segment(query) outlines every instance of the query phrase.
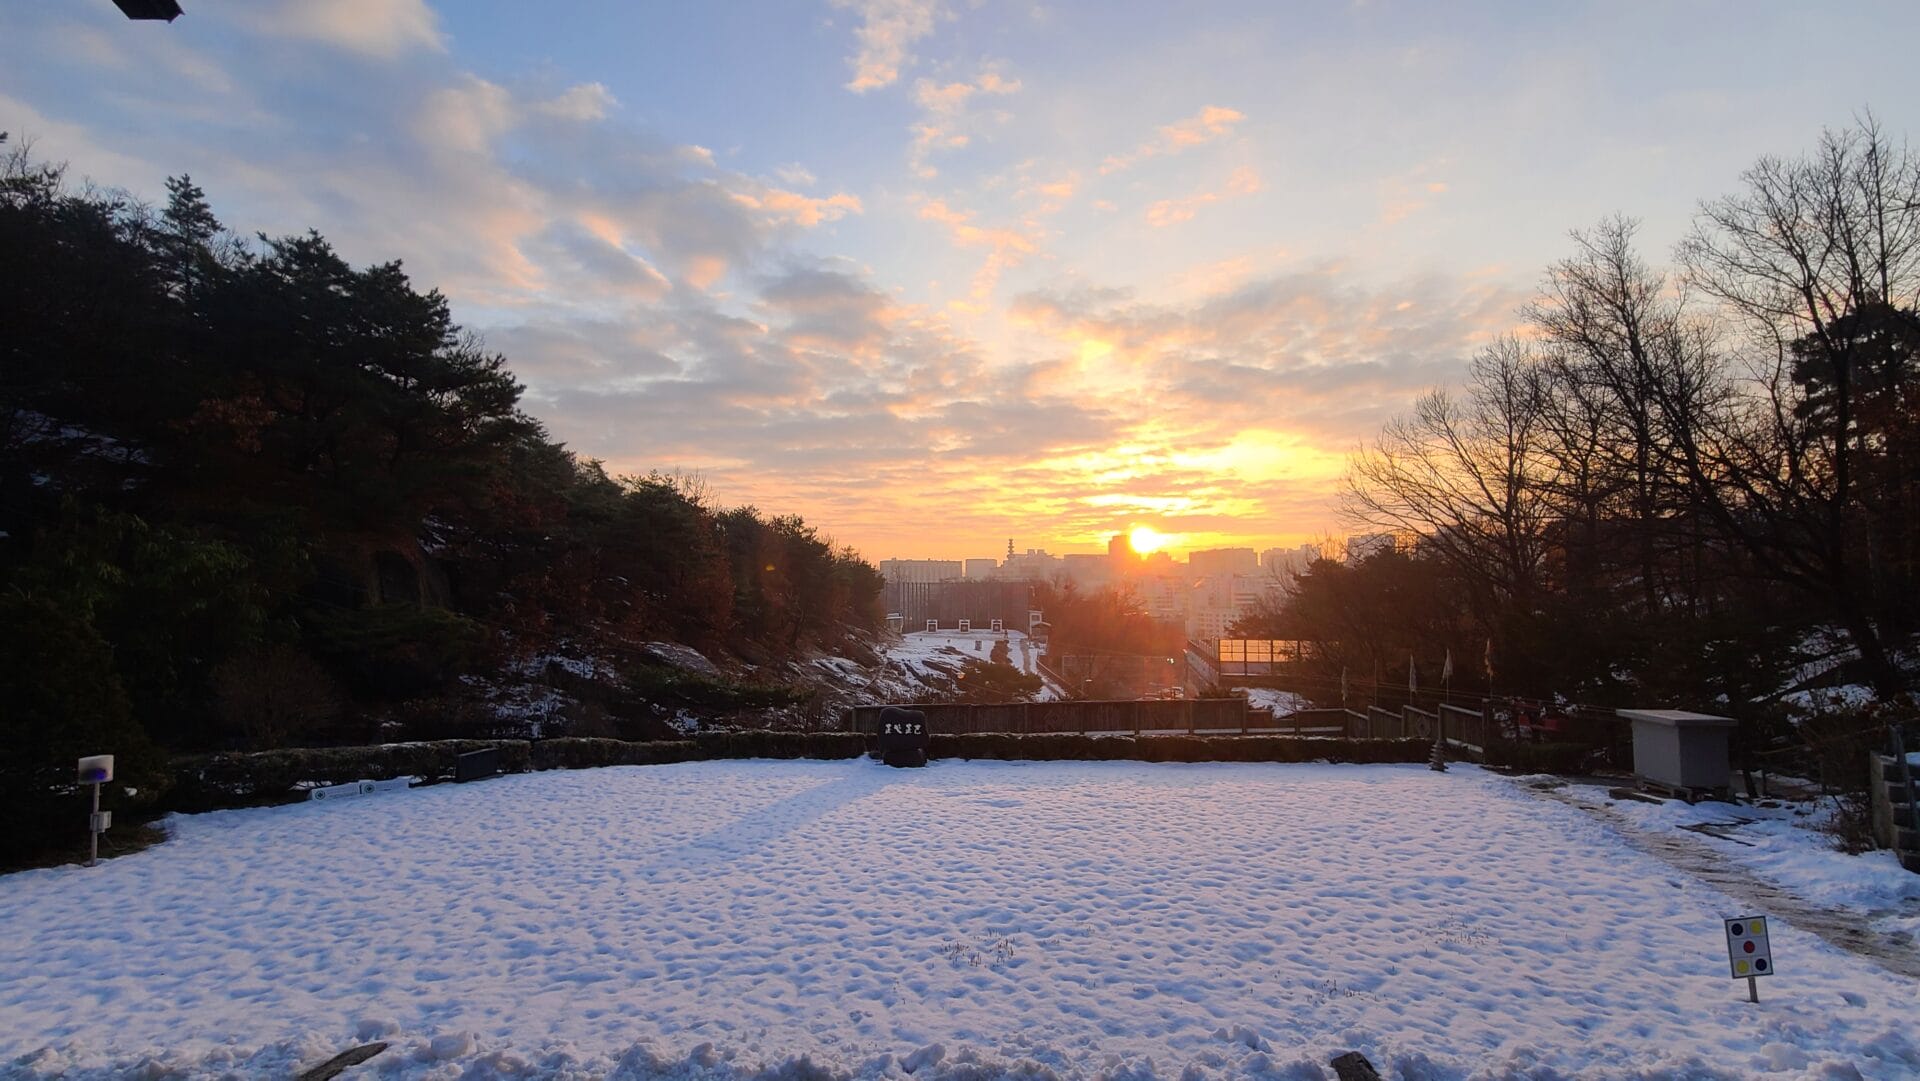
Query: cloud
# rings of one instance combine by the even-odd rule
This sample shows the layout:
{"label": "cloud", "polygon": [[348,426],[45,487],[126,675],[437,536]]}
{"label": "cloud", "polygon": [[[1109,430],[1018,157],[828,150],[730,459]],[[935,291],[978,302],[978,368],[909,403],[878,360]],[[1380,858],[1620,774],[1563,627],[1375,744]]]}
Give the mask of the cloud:
{"label": "cloud", "polygon": [[826,265],[790,267],[760,284],[759,295],[761,306],[782,325],[787,342],[795,348],[825,352],[857,360],[872,360],[892,338],[892,329],[902,311],[883,293],[852,269]]}
{"label": "cloud", "polygon": [[419,48],[444,53],[447,44],[439,28],[437,15],[421,0],[282,0],[252,9],[244,17],[255,30],[275,36],[318,43],[381,60],[393,60]]}
{"label": "cloud", "polygon": [[971,140],[968,106],[971,101],[983,95],[1004,96],[1017,92],[1021,86],[1019,80],[1006,78],[996,68],[988,67],[974,82],[958,81],[941,84],[925,78],[916,81],[914,98],[922,113],[911,128],[914,137],[909,149],[909,166],[917,176],[926,179],[936,176],[938,172],[927,162],[933,151],[956,149],[967,146]]}
{"label": "cloud", "polygon": [[1222,190],[1205,192],[1177,199],[1161,200],[1150,205],[1145,216],[1149,224],[1155,227],[1163,227],[1192,219],[1202,207],[1237,197],[1257,193],[1263,186],[1258,173],[1250,167],[1242,166],[1231,174]]}
{"label": "cloud", "polygon": [[1104,343],[1109,349],[1091,362],[1065,366],[1058,379],[1063,389],[1127,379],[1170,417],[1201,418],[1214,431],[1277,426],[1320,444],[1351,445],[1403,409],[1424,389],[1457,377],[1466,358],[1492,338],[1513,328],[1527,291],[1486,279],[1430,274],[1383,282],[1365,282],[1334,263],[1260,277],[1184,305],[1160,305],[1142,301],[1126,290],[1035,291],[1013,298],[1009,315],[1077,355],[1088,340]]}
{"label": "cloud", "polygon": [[937,0],[834,0],[834,7],[858,11],[862,21],[855,31],[859,51],[849,60],[855,74],[845,87],[859,94],[885,87],[898,80],[901,68],[911,59],[909,50],[919,40],[931,34],[940,9]]}
{"label": "cloud", "polygon": [[919,217],[945,225],[951,241],[958,248],[986,247],[989,251],[985,261],[972,282],[971,294],[976,301],[985,299],[993,290],[1004,271],[1020,264],[1024,258],[1039,251],[1038,239],[1030,224],[1024,230],[1008,227],[984,227],[974,224],[975,212],[954,209],[943,199],[929,199],[921,205]]}
{"label": "cloud", "polygon": [[774,175],[783,182],[795,186],[808,186],[817,182],[817,177],[803,165],[796,162],[782,165],[774,170]]}
{"label": "cloud", "polygon": [[1076,195],[1082,178],[1076,170],[1052,180],[1028,185],[1016,193],[1016,198],[1037,198],[1040,203],[1035,213],[1051,213],[1060,209]]}
{"label": "cloud", "polygon": [[1433,172],[1446,166],[1449,162],[1443,158],[1421,163],[1404,176],[1391,177],[1380,183],[1381,204],[1377,223],[1382,226],[1395,224],[1428,207],[1440,196],[1450,191],[1447,182],[1427,179]]}
{"label": "cloud", "polygon": [[862,213],[862,201],[856,196],[842,192],[822,198],[768,186],[760,186],[755,190],[736,192],[735,198],[753,209],[766,211],[773,220],[788,221],[809,228],[853,214]]}
{"label": "cloud", "polygon": [[526,111],[506,88],[470,74],[463,74],[455,84],[431,91],[417,112],[413,132],[421,142],[436,152],[457,154],[480,155],[489,153],[496,139],[524,120]]}
{"label": "cloud", "polygon": [[618,102],[603,83],[593,82],[574,86],[554,98],[533,104],[530,110],[541,115],[576,122],[584,122],[604,119]]}
{"label": "cloud", "polygon": [[1246,117],[1234,109],[1209,104],[1194,115],[1158,129],[1155,138],[1142,143],[1131,153],[1109,156],[1103,160],[1099,171],[1104,175],[1126,170],[1149,158],[1180,153],[1226,136]]}
{"label": "cloud", "polygon": [[[481,75],[457,61],[431,20],[354,42],[337,26],[294,26],[285,7],[260,15],[209,6],[204,25],[236,46],[206,57],[119,48],[112,33],[62,46],[56,31],[75,17],[45,15],[16,52],[50,57],[33,76],[21,65],[0,110],[76,169],[151,197],[165,173],[190,170],[237,229],[286,233],[317,227],[356,263],[402,258],[418,284],[447,292],[458,318],[501,352],[528,387],[526,405],[556,436],[621,473],[674,468],[703,474],[720,500],[803,514],[872,554],[919,554],[958,535],[1092,546],[1137,517],[1195,538],[1320,523],[1342,451],[1510,322],[1514,298],[1478,279],[1410,276],[1366,283],[1334,263],[1278,271],[1267,248],[1201,253],[1185,277],[1177,264],[1155,269],[1183,285],[1152,295],[1086,283],[994,301],[1008,270],[1052,259],[1054,214],[1077,202],[1125,248],[1147,231],[1259,189],[1260,174],[1223,166],[1212,184],[1149,195],[1145,223],[1100,215],[1117,208],[1090,169],[1041,152],[934,198],[825,187],[788,149],[737,172],[732,133],[709,135],[727,154],[648,129],[598,81]],[[910,52],[931,29],[898,35],[887,83],[906,80],[915,117],[938,132],[924,147],[931,166],[962,137],[985,143],[1019,85],[999,66],[916,80]],[[879,270],[830,254],[842,238],[896,248],[845,225],[876,203],[923,221],[921,245],[979,260],[968,293],[942,309],[896,280],[928,271],[909,257]],[[1120,166],[1234,139],[1244,118],[1212,105],[1158,130]],[[351,77],[306,83],[303,72],[341,68],[340,49],[352,50]],[[1408,179],[1408,195],[1434,198],[1438,173]],[[970,301],[982,317],[948,315]],[[1152,259],[1175,250],[1162,233]]]}

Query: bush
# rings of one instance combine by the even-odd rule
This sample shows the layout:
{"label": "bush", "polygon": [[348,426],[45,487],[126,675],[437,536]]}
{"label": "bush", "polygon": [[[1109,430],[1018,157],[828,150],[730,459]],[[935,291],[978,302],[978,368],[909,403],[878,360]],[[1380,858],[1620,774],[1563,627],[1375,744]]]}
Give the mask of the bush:
{"label": "bush", "polygon": [[[702,733],[689,740],[632,741],[598,738],[558,738],[531,743],[517,740],[462,740],[205,755],[176,759],[169,810],[194,811],[295,799],[302,782],[329,784],[404,776],[435,780],[451,778],[458,754],[493,747],[500,748],[505,772],[753,758],[845,760],[868,753],[874,738],[862,733],[747,730]],[[1427,740],[1362,740],[1259,736],[1112,736],[1069,734],[980,733],[930,736],[930,757],[962,759],[1193,762],[1300,762],[1409,763],[1426,761],[1431,745]]]}
{"label": "bush", "polygon": [[694,737],[701,759],[777,758],[845,759],[858,757],[869,750],[871,737],[858,733],[834,732],[797,732],[762,730],[744,730],[729,732],[703,732]]}
{"label": "bush", "polygon": [[1798,733],[1819,773],[1817,779],[1827,789],[1848,793],[1865,793],[1869,786],[1869,761],[1872,755],[1889,751],[1889,732],[1892,725],[1913,722],[1912,706],[1874,702],[1859,706],[1822,711],[1804,719],[1798,727]]}
{"label": "bush", "polygon": [[77,758],[94,754],[114,754],[116,781],[102,786],[102,809],[140,813],[159,795],[167,780],[162,759],[133,720],[115,668],[113,651],[89,623],[54,603],[18,594],[0,595],[0,823],[0,864],[12,864],[26,857],[85,841],[87,795],[75,779]]}
{"label": "bush", "polygon": [[1488,749],[1487,761],[1489,765],[1509,768],[1524,773],[1582,773],[1588,758],[1599,750],[1595,745],[1586,743],[1525,743],[1499,742]]}
{"label": "bush", "polygon": [[701,757],[699,746],[694,741],[668,741],[638,742],[604,738],[568,738],[546,739],[531,745],[531,768],[538,770],[590,768],[621,765],[652,765],[695,760]]}
{"label": "bush", "polygon": [[648,702],[682,706],[715,711],[790,707],[805,703],[813,695],[813,688],[768,684],[745,683],[666,665],[640,664],[623,673],[636,696]]}
{"label": "bush", "polygon": [[485,636],[483,627],[469,618],[444,609],[403,604],[383,604],[354,609],[316,609],[306,621],[313,650],[344,669],[360,692],[375,698],[399,699],[424,694],[440,688],[452,674],[464,669],[477,652]]}
{"label": "bush", "polygon": [[239,737],[249,749],[271,749],[284,746],[292,737],[306,734],[335,720],[341,712],[341,698],[336,686],[324,670],[308,656],[287,644],[240,652],[214,669],[215,713],[229,732]]}
{"label": "bush", "polygon": [[1843,852],[1857,854],[1876,848],[1872,819],[1872,800],[1869,795],[1858,792],[1846,792],[1836,795],[1832,812],[1820,825],[1829,836],[1834,847]]}
{"label": "bush", "polygon": [[935,734],[929,737],[929,757],[939,758],[1010,760],[1127,760],[1161,762],[1306,762],[1401,763],[1426,762],[1432,741],[1416,739],[1387,740],[1307,738],[1284,736],[1118,736],[1065,734],[974,733],[970,734]]}
{"label": "bush", "polygon": [[220,807],[284,800],[303,782],[336,784],[365,779],[376,780],[415,775],[431,781],[452,777],[457,755],[490,748],[500,749],[502,770],[510,773],[528,770],[532,756],[528,742],[515,740],[449,740],[426,743],[402,743],[364,746],[294,749],[184,757],[174,761],[174,789],[166,805],[172,810],[199,811]]}

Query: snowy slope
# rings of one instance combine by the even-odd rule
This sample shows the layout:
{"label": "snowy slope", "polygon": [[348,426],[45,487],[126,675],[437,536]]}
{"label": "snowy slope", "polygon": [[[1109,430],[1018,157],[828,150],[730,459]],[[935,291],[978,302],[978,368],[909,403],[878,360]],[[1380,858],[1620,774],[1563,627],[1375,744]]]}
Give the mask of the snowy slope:
{"label": "snowy slope", "polygon": [[[857,689],[855,697],[863,702],[945,701],[965,688],[960,675],[970,666],[988,664],[994,644],[1002,636],[986,631],[967,633],[952,630],[937,632],[922,631],[884,637],[879,645],[884,660],[879,669],[856,676],[832,669],[836,657],[814,662],[845,686]],[[1010,631],[1004,634],[1009,646],[1009,663],[1026,674],[1037,675],[1041,649],[1022,632]],[[1055,697],[1050,688],[1045,688],[1034,697],[1043,701]]]}
{"label": "snowy slope", "polygon": [[1631,849],[1583,813],[1471,768],[1300,765],[944,762],[913,772],[863,762],[725,762],[535,774],[358,800],[176,817],[171,843],[90,869],[71,867],[0,877],[0,1076],[281,1076],[364,1038],[397,1045],[356,1074],[381,1077],[866,1078],[1064,1078],[1315,1078],[1339,1050],[1360,1049],[1393,1078],[1904,1077],[1920,1075],[1915,982],[1887,975],[1779,922],[1772,937],[1779,970],[1755,1006],[1727,975],[1720,919],[1737,913],[1724,898]]}
{"label": "snowy slope", "polygon": [[1920,876],[1905,870],[1889,850],[1850,855],[1837,850],[1825,827],[1835,810],[1831,801],[1803,804],[1790,801],[1769,801],[1773,806],[1737,805],[1709,801],[1693,804],[1671,800],[1655,804],[1608,800],[1604,787],[1571,785],[1572,798],[1590,805],[1604,805],[1642,830],[1687,831],[1687,838],[1712,849],[1716,854],[1813,903],[1850,911],[1863,924],[1876,924],[1887,930],[1920,937]]}
{"label": "snowy slope", "polygon": [[1231,690],[1245,693],[1251,706],[1271,710],[1277,717],[1286,716],[1299,711],[1313,708],[1311,701],[1303,696],[1293,692],[1261,687],[1238,687]]}

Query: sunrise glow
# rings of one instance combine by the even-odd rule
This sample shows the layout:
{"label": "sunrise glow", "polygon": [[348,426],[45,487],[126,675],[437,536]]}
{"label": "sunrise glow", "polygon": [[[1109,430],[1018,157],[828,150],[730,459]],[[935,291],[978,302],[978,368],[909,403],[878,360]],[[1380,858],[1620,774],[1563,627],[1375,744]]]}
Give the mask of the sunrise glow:
{"label": "sunrise glow", "polygon": [[[1550,42],[1515,20],[1384,3],[1318,7],[1278,20],[1261,4],[1213,5],[1188,17],[1149,6],[1119,19],[1098,5],[1049,5],[1013,12],[916,0],[771,6],[743,19],[690,7],[663,33],[651,8],[598,3],[560,20],[539,7],[368,0],[353,17],[195,6],[165,33],[140,33],[105,1],[26,7],[8,22],[0,126],[94,183],[146,194],[187,170],[244,235],[321,232],[355,264],[398,260],[527,385],[525,408],[570,448],[618,474],[696,475],[716,504],[798,514],[867,556],[988,557],[1007,545],[1095,553],[1143,516],[1195,546],[1288,546],[1351,530],[1339,507],[1347,454],[1428,388],[1457,382],[1474,351],[1516,327],[1542,267],[1563,255],[1565,232],[1621,208],[1642,219],[1650,251],[1679,239],[1698,193],[1719,190],[1759,148],[1798,144],[1807,131],[1745,128],[1712,111],[1665,109],[1659,134],[1563,73],[1610,70],[1609,11],[1570,12]],[[1751,56],[1737,51],[1635,61],[1687,74],[1680,92],[1755,95],[1749,117],[1779,106]],[[1894,87],[1785,101],[1798,125],[1913,96]],[[1786,8],[1746,15],[1749,31],[1799,39]],[[1656,168],[1619,170],[1608,148],[1630,144]],[[1669,47],[1719,31],[1696,12]],[[352,77],[302,83],[328,63],[351,63]],[[1076,49],[1102,63],[1060,65]]]}
{"label": "sunrise glow", "polygon": [[1169,538],[1149,526],[1134,526],[1128,534],[1128,544],[1137,553],[1143,555],[1158,551],[1168,543]]}

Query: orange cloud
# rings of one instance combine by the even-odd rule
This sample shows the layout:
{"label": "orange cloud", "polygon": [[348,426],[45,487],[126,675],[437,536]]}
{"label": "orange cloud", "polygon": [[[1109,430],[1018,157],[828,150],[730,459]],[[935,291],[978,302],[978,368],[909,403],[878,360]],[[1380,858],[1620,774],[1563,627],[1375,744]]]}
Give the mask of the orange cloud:
{"label": "orange cloud", "polygon": [[927,179],[938,174],[926,161],[935,150],[959,149],[970,144],[968,103],[980,95],[1004,96],[1017,92],[1021,85],[1018,80],[1005,77],[990,67],[973,82],[959,81],[941,84],[928,79],[920,79],[915,86],[915,99],[923,114],[911,128],[914,137],[908,152],[909,164],[916,175]]}
{"label": "orange cloud", "polygon": [[1156,156],[1179,153],[1226,136],[1246,116],[1237,110],[1208,104],[1193,116],[1159,128],[1155,139],[1144,142],[1129,154],[1108,156],[1101,164],[1100,171],[1103,175],[1128,169],[1142,161]]}
{"label": "orange cloud", "polygon": [[840,193],[824,198],[813,197],[787,190],[769,187],[757,193],[735,193],[734,198],[746,206],[767,211],[772,218],[791,222],[806,228],[812,228],[824,222],[837,220],[845,215],[862,213],[863,207],[860,198],[846,193]]}
{"label": "orange cloud", "polygon": [[1147,223],[1155,227],[1163,227],[1192,219],[1202,207],[1236,197],[1252,194],[1261,190],[1263,183],[1257,172],[1250,167],[1242,166],[1232,173],[1222,190],[1215,192],[1205,192],[1179,199],[1161,200],[1151,205],[1146,212]]}
{"label": "orange cloud", "polygon": [[932,32],[939,7],[937,0],[834,0],[834,7],[857,10],[863,20],[854,33],[859,47],[855,57],[849,58],[855,73],[845,87],[859,94],[890,85],[899,79],[900,69],[910,58],[909,48]]}
{"label": "orange cloud", "polygon": [[959,248],[987,247],[990,251],[980,270],[975,275],[971,291],[975,300],[980,300],[992,292],[1002,272],[1013,267],[1038,250],[1037,240],[1030,233],[1006,227],[987,228],[973,224],[974,212],[956,210],[940,199],[930,199],[921,206],[920,218],[946,225],[952,243]]}

